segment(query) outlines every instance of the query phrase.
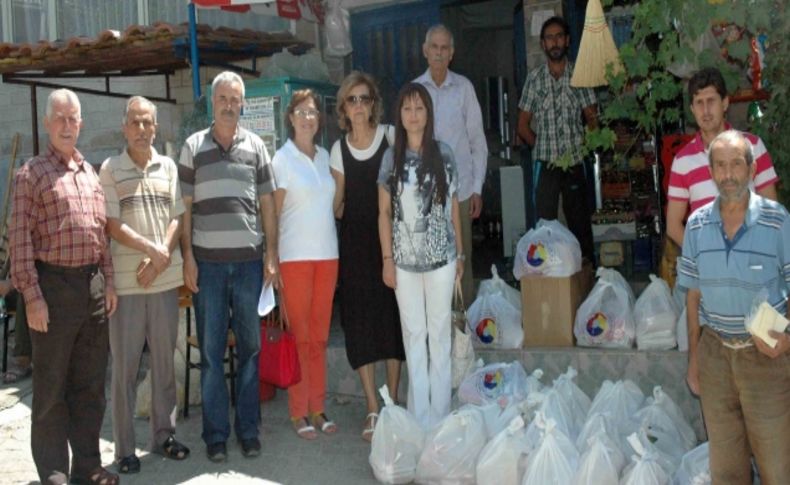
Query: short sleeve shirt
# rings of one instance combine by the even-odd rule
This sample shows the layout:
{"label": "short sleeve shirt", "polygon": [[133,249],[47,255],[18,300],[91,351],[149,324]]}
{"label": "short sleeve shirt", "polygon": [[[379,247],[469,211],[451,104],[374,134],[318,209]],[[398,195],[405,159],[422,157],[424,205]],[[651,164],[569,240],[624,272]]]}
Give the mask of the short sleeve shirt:
{"label": "short sleeve shirt", "polygon": [[[105,195],[107,206],[107,217],[118,219],[147,240],[160,244],[166,244],[167,231],[171,221],[184,213],[176,163],[168,157],[160,155],[152,148],[152,156],[145,168],[141,169],[133,161],[125,150],[117,156],[109,157],[102,165],[99,176]],[[111,246],[115,275],[115,287],[118,295],[158,293],[183,285],[181,252],[179,246],[171,253],[171,265],[156,278],[150,287],[144,289],[137,281],[137,268],[146,255],[113,239]]]}
{"label": "short sleeve shirt", "polygon": [[316,153],[313,160],[298,149],[294,143],[289,139],[275,154],[272,162],[277,188],[286,191],[279,219],[279,257],[281,262],[296,261],[310,261],[338,259],[337,235],[333,210],[333,201],[336,189],[335,182],[329,170],[329,155],[323,147],[316,147]]}
{"label": "short sleeve shirt", "polygon": [[[699,132],[695,137],[679,151],[672,163],[668,192],[668,199],[689,203],[688,214],[710,202],[718,195],[718,190],[710,174],[708,150]],[[752,146],[756,171],[752,186],[756,191],[778,182],[778,177],[769,154],[762,140],[753,134],[741,132]],[[724,129],[733,129],[728,123]]]}
{"label": "short sleeve shirt", "polygon": [[[397,184],[397,192],[392,198],[393,226],[393,258],[396,265],[403,270],[414,272],[426,272],[442,267],[456,258],[455,231],[452,222],[452,197],[457,194],[457,173],[451,149],[444,143],[438,142],[443,161],[449,190],[443,205],[435,201],[435,183],[427,178],[421,187],[418,183],[417,169],[422,162],[419,154],[410,150],[406,150],[405,172]],[[394,167],[393,150],[390,146],[383,156],[377,183],[390,193]]]}
{"label": "short sleeve shirt", "polygon": [[682,249],[682,254],[678,262],[678,284],[684,287],[700,289],[701,299],[699,312],[700,324],[708,326],[725,338],[744,338],[749,336],[744,325],[745,316],[749,311],[754,298],[763,289],[768,290],[768,302],[782,315],[786,314],[788,290],[790,279],[790,216],[785,208],[780,204],[752,193],[743,225],[730,241],[724,233],[718,197],[692,214],[687,222]]}
{"label": "short sleeve shirt", "polygon": [[581,148],[584,142],[585,131],[582,118],[582,110],[596,103],[594,91],[590,88],[573,88],[570,84],[574,66],[569,60],[562,76],[556,80],[549,72],[548,64],[544,64],[534,69],[528,74],[519,103],[519,109],[533,114],[534,125],[537,139],[532,154],[534,159],[550,162],[554,162],[570,150],[573,165],[580,163],[582,159]]}
{"label": "short sleeve shirt", "polygon": [[272,192],[275,188],[269,155],[262,140],[255,134],[239,126],[231,146],[226,150],[214,139],[212,128],[195,133],[186,140],[179,159],[179,176],[183,197],[192,197],[192,243],[196,260],[225,263],[259,260],[263,258],[263,236],[260,213],[259,197]]}

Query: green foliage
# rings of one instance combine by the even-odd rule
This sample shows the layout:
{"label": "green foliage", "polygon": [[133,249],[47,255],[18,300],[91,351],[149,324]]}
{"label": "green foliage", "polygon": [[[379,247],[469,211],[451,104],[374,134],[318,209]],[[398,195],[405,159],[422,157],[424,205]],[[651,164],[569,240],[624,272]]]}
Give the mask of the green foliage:
{"label": "green foliage", "polygon": [[[790,115],[789,83],[790,75],[790,14],[787,0],[670,0],[643,0],[634,6],[633,38],[619,48],[624,70],[617,74],[608,71],[610,102],[605,106],[601,116],[602,128],[586,134],[587,150],[612,148],[616,137],[608,127],[616,123],[625,122],[643,134],[653,134],[663,124],[674,123],[687,114],[689,100],[679,101],[684,94],[684,85],[667,70],[669,66],[687,63],[701,67],[716,66],[722,71],[729,91],[734,91],[748,66],[751,49],[748,35],[726,46],[729,60],[724,60],[717,48],[696,52],[697,40],[714,24],[734,24],[752,33],[767,33],[770,41],[763,77],[769,84],[771,99],[764,104],[764,117],[760,126],[755,128],[765,141],[781,179],[786,181],[782,200],[790,202],[790,138],[787,126]],[[613,0],[603,0],[604,8],[610,6]]]}

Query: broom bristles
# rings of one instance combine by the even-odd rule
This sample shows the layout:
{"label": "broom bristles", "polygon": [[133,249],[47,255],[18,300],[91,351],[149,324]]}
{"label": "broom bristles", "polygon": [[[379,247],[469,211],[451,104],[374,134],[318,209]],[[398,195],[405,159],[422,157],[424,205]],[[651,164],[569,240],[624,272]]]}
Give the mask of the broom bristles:
{"label": "broom bristles", "polygon": [[585,17],[585,24],[575,65],[570,85],[574,87],[595,87],[608,84],[606,77],[606,68],[608,64],[613,64],[613,74],[617,74],[623,69],[617,48],[605,19],[601,5],[599,0],[589,0]]}

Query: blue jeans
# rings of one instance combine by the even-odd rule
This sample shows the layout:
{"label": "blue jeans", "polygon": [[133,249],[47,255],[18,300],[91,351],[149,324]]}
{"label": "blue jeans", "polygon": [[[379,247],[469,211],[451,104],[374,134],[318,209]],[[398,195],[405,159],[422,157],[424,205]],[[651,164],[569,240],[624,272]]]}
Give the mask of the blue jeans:
{"label": "blue jeans", "polygon": [[230,435],[229,414],[229,394],[225,379],[223,359],[226,352],[228,327],[232,328],[236,341],[237,370],[235,392],[236,405],[234,428],[239,440],[257,438],[260,417],[259,398],[258,356],[260,351],[260,319],[257,313],[257,304],[262,287],[263,273],[263,261],[257,261],[222,263],[197,261],[199,292],[194,295],[194,303],[197,333],[201,352],[201,386],[203,429],[202,438],[207,445],[227,441]]}

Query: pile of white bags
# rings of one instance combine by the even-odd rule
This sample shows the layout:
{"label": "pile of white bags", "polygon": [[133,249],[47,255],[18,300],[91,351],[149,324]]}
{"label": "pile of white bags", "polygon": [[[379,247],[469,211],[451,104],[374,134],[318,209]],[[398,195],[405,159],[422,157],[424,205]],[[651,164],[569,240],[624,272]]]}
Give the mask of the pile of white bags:
{"label": "pile of white bags", "polygon": [[651,282],[637,299],[634,309],[634,319],[636,323],[636,337],[637,345],[640,350],[667,350],[675,347],[677,343],[676,332],[678,313],[669,286],[663,279],[651,274],[650,278]]}
{"label": "pile of white bags", "polygon": [[632,296],[629,296],[630,287],[626,283],[622,284],[607,275],[599,278],[588,296],[580,306],[575,317],[574,332],[579,346],[614,348],[628,348],[632,346],[636,331],[633,314]]}
{"label": "pile of white bags", "polygon": [[[651,397],[647,399],[632,381],[604,381],[592,402],[575,383],[576,371],[571,366],[548,386],[541,384],[542,372],[539,368],[528,376],[519,362],[484,365],[459,388],[459,401],[467,403],[447,416],[426,433],[408,411],[393,404],[385,385],[380,391],[386,402],[375,430],[369,461],[377,480],[386,483],[452,484],[543,485],[669,485],[669,478],[675,477],[674,485],[705,485],[709,482],[707,450],[703,447],[689,452],[696,444],[696,437],[677,404],[657,385]],[[493,389],[480,390],[478,382],[487,375],[497,384]]]}
{"label": "pile of white bags", "polygon": [[414,479],[418,461],[424,445],[424,432],[414,416],[405,409],[393,403],[386,385],[379,390],[385,404],[380,413],[374,431],[369,458],[370,465],[377,480],[384,483],[393,484],[411,483]]}
{"label": "pile of white bags", "polygon": [[528,275],[536,275],[556,277],[565,277],[570,276],[581,270],[582,257],[579,242],[569,230],[556,220],[548,220],[540,219],[534,228],[527,232],[518,242],[514,259],[513,275],[518,279]]}
{"label": "pile of white bags", "polygon": [[415,481],[422,484],[465,484],[474,485],[476,476],[476,466],[478,455],[485,446],[488,440],[484,418],[479,410],[471,406],[465,406],[447,416],[431,430],[426,438],[424,447],[417,466]]}
{"label": "pile of white bags", "polygon": [[524,336],[520,309],[513,306],[504,295],[498,292],[491,294],[486,294],[477,297],[467,311],[469,329],[473,338],[473,345],[486,348],[513,349],[521,348]]}
{"label": "pile of white bags", "polygon": [[480,405],[493,402],[512,401],[520,401],[525,399],[529,393],[531,384],[523,367],[519,361],[514,361],[510,364],[502,363],[489,364],[475,371],[464,379],[458,389],[458,397],[461,403],[466,403]]}

